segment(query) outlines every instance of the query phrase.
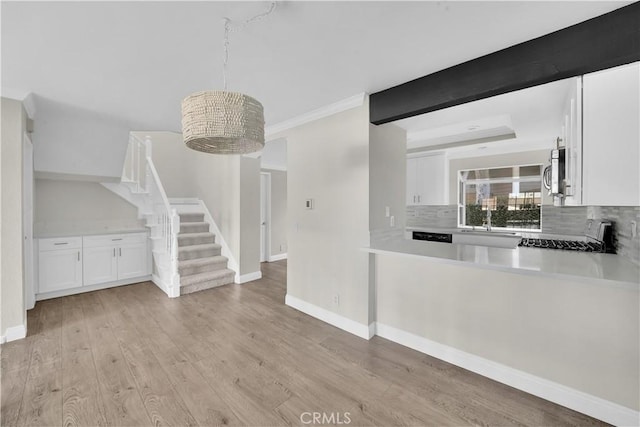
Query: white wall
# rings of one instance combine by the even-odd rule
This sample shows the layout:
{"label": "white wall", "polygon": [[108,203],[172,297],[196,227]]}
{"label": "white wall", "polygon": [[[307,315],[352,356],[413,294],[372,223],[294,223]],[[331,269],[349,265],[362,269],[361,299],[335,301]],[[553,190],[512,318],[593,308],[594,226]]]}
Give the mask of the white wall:
{"label": "white wall", "polygon": [[260,159],[245,157],[241,157],[240,162],[240,275],[254,273],[260,271]]}
{"label": "white wall", "polygon": [[572,280],[547,278],[444,264],[419,258],[393,255],[376,255],[377,317],[378,322],[546,379],[636,410],[640,409],[639,359],[640,341],[638,291],[611,286],[587,284]]}
{"label": "white wall", "polygon": [[61,233],[78,235],[103,231],[123,230],[143,227],[143,222],[137,218],[138,213],[136,208],[98,183],[91,182],[35,179],[34,206],[34,236],[40,236]]}
{"label": "white wall", "polygon": [[107,178],[120,178],[129,138],[130,125],[123,120],[98,114],[36,96],[34,98],[38,116],[35,125],[33,137],[34,151],[34,166],[36,173],[90,176]]}
{"label": "white wall", "polygon": [[[392,124],[377,126],[371,124],[369,129],[370,137],[370,169],[369,173],[370,179],[370,187],[369,191],[370,203],[369,225],[371,230],[380,230],[397,229],[403,232],[406,224],[406,206],[405,199],[406,177],[406,131]],[[386,207],[390,207],[390,216],[394,216],[395,226],[390,226],[390,217],[386,217]]]}
{"label": "white wall", "polygon": [[[369,138],[368,101],[363,106],[345,111],[283,132],[275,137],[285,137],[287,141],[287,197],[288,247],[287,294],[308,303],[343,316],[362,325],[368,325],[371,321],[368,310],[368,254],[360,249],[369,245]],[[305,199],[313,199],[314,208],[310,210],[305,208]],[[335,295],[339,296],[339,305],[334,302]]]}
{"label": "white wall", "polygon": [[268,169],[262,169],[263,172],[270,173],[271,179],[271,200],[270,223],[271,228],[270,233],[270,255],[273,256],[287,253],[287,172],[283,171]]}
{"label": "white wall", "polygon": [[23,285],[23,279],[22,198],[23,165],[22,154],[23,135],[26,128],[27,115],[21,101],[2,98],[1,103],[0,191],[0,234],[1,238],[0,249],[0,336],[6,337],[8,328],[22,328],[26,331],[26,314]]}

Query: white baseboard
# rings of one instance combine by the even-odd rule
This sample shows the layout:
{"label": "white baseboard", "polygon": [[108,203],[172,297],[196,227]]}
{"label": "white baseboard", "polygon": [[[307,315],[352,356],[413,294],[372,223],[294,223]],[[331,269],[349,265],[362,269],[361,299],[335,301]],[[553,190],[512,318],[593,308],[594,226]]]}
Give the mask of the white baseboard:
{"label": "white baseboard", "polygon": [[489,360],[396,328],[376,322],[375,327],[376,334],[381,337],[453,364],[499,382],[566,407],[614,425],[626,426],[639,425],[640,417],[640,412],[563,385]]}
{"label": "white baseboard", "polygon": [[236,275],[236,279],[235,283],[241,284],[256,280],[262,279],[262,275],[261,271],[257,271],[255,272],[249,273],[242,275]]}
{"label": "white baseboard", "polygon": [[275,255],[269,257],[268,262],[273,262],[282,260],[287,259],[287,253],[284,253]]}
{"label": "white baseboard", "polygon": [[291,295],[287,294],[285,298],[285,304],[302,312],[336,327],[366,340],[371,339],[370,330],[372,330],[372,325],[368,325],[362,324],[340,315],[302,300]]}
{"label": "white baseboard", "polygon": [[127,279],[110,282],[73,288],[43,293],[36,294],[36,301],[38,301],[55,298],[99,290],[105,289],[113,287],[133,284],[152,280],[152,276],[150,275]]}
{"label": "white baseboard", "polygon": [[26,325],[18,325],[20,326],[10,327],[6,329],[6,335],[0,337],[0,344],[4,344],[4,343],[13,341],[25,338],[27,330],[26,329]]}
{"label": "white baseboard", "polygon": [[158,275],[152,274],[151,281],[165,293],[170,298],[180,297],[180,290],[179,286],[170,286],[170,284],[162,280]]}

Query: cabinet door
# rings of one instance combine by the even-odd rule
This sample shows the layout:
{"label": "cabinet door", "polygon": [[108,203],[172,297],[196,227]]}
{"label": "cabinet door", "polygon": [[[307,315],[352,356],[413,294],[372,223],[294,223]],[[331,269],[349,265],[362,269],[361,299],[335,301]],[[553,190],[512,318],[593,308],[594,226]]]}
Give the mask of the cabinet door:
{"label": "cabinet door", "polygon": [[582,95],[582,77],[576,79],[575,83],[572,87],[565,101],[562,135],[566,148],[565,181],[565,191],[564,204],[568,206],[575,206],[582,205]]}
{"label": "cabinet door", "polygon": [[148,248],[146,242],[144,243],[140,243],[123,245],[118,248],[118,278],[121,279],[133,278],[148,275],[147,262],[147,254]]}
{"label": "cabinet door", "polygon": [[117,250],[116,246],[104,246],[100,247],[85,247],[83,252],[84,256],[83,274],[85,286],[114,281],[118,279],[117,268],[118,263]]}
{"label": "cabinet door", "polygon": [[640,146],[640,128],[638,120],[640,116],[640,62],[584,75],[583,83],[583,203],[587,205],[612,206],[640,206],[640,174],[639,170]]}
{"label": "cabinet door", "polygon": [[407,158],[407,166],[406,170],[407,174],[406,185],[406,205],[414,205],[418,204],[417,199],[417,168],[418,158]]}
{"label": "cabinet door", "polygon": [[74,249],[64,249],[39,252],[39,286],[38,293],[42,293],[73,288],[82,287],[82,265],[81,248]]}
{"label": "cabinet door", "polygon": [[418,160],[417,167],[417,181],[418,205],[446,205],[448,198],[446,194],[448,190],[446,156],[443,154],[439,154],[416,158]]}

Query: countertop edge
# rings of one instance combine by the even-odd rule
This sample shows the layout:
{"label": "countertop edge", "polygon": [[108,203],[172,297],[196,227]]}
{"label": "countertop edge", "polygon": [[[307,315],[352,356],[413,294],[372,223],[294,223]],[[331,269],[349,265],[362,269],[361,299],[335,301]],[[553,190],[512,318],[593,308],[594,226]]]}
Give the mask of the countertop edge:
{"label": "countertop edge", "polygon": [[34,234],[33,239],[57,238],[76,237],[105,235],[122,234],[145,233],[149,231],[147,228],[138,228],[136,229],[124,229],[102,230],[79,232],[74,231],[74,232],[46,233]]}
{"label": "countertop edge", "polygon": [[363,247],[362,250],[369,253],[376,254],[425,259],[445,264],[455,265],[481,269],[533,276],[538,276],[584,282],[595,285],[602,286],[615,287],[630,290],[640,291],[640,283],[614,280],[608,279],[574,275],[547,271],[511,267],[493,264],[482,264],[466,261],[420,254],[368,247]]}

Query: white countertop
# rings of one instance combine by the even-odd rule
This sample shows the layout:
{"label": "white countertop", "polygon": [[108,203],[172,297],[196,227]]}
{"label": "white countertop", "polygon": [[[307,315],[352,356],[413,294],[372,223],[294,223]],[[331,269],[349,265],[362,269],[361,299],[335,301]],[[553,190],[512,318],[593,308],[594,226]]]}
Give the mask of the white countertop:
{"label": "white countertop", "polygon": [[590,283],[608,285],[640,290],[640,268],[621,256],[613,254],[579,252],[522,247],[513,249],[411,240],[407,239],[396,239],[377,243],[365,250],[369,252],[379,254],[391,254],[422,257],[446,263],[470,265],[481,268],[505,271],[513,273],[535,275],[585,281]]}
{"label": "white countertop", "polygon": [[145,233],[149,230],[144,227],[140,228],[118,228],[94,230],[74,230],[55,232],[45,232],[34,235],[34,238],[56,238],[67,237],[84,236],[103,235],[116,234],[139,233],[145,232]]}

